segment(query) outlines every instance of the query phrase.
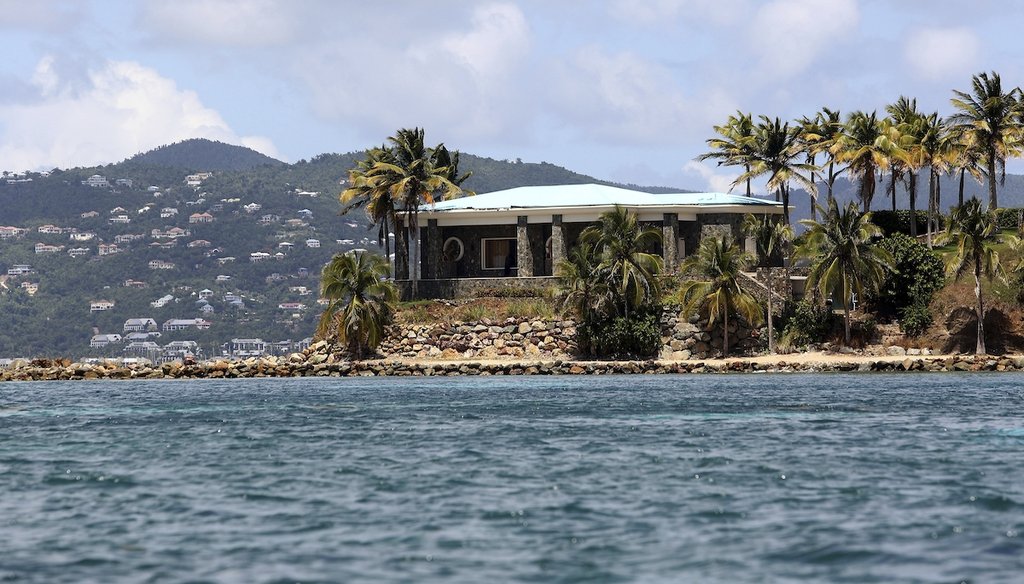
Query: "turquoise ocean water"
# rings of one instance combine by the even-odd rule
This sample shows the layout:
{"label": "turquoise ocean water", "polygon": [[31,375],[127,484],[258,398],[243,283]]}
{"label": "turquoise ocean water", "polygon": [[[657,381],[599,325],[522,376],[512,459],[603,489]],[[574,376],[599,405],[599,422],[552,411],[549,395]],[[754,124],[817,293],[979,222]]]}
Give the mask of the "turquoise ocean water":
{"label": "turquoise ocean water", "polygon": [[786,375],[270,380],[40,383],[0,385],[0,582],[87,582],[1024,582],[1024,376],[1015,374],[825,375]]}

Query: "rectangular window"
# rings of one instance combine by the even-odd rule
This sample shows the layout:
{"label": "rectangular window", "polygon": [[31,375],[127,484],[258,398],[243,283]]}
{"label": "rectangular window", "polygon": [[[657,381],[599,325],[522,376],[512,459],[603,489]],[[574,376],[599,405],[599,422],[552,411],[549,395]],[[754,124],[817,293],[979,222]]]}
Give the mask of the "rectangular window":
{"label": "rectangular window", "polygon": [[482,268],[486,270],[511,270],[517,268],[517,261],[516,238],[493,238],[491,239],[482,239]]}

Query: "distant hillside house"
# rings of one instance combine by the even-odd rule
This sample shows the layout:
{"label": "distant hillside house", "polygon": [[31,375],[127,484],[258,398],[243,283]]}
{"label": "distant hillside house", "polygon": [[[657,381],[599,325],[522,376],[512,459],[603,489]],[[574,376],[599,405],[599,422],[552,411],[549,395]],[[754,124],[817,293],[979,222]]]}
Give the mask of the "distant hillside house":
{"label": "distant hillside house", "polygon": [[211,324],[210,322],[200,318],[196,318],[192,319],[171,319],[164,322],[161,329],[166,332],[192,329],[205,330],[210,328]]}
{"label": "distant hillside house", "polygon": [[311,210],[307,209],[302,209],[297,212],[297,215],[301,218],[306,219],[310,219],[313,217],[313,213]]}
{"label": "distant hillside house", "polygon": [[210,304],[205,304],[199,307],[199,309],[202,313],[207,315],[212,314],[216,311],[215,310]]}
{"label": "distant hillside house", "polygon": [[259,223],[266,225],[276,223],[281,219],[279,215],[271,214],[266,214],[260,217]]}
{"label": "distant hillside house", "polygon": [[81,257],[85,256],[90,255],[91,251],[90,248],[82,247],[77,248],[73,248],[68,251],[69,257]]}
{"label": "distant hillside house", "polygon": [[249,259],[251,263],[258,263],[267,260],[272,256],[268,253],[264,252],[252,252]]}
{"label": "distant hillside house", "polygon": [[115,243],[131,243],[129,242],[145,239],[146,236],[143,234],[123,234],[117,235],[114,239]]}
{"label": "distant hillside house", "polygon": [[145,281],[140,281],[132,279],[128,279],[124,281],[123,286],[127,288],[143,289],[149,286]]}
{"label": "distant hillside house", "polygon": [[[653,194],[627,189],[594,184],[580,184],[516,188],[445,201],[421,208],[419,214],[420,240],[413,250],[420,250],[414,269],[419,273],[421,296],[441,296],[458,294],[460,280],[472,278],[552,278],[555,266],[576,246],[583,230],[594,223],[602,213],[614,210],[618,206],[638,215],[640,221],[661,231],[665,243],[652,247],[651,252],[662,256],[666,271],[674,271],[683,258],[697,250],[700,240],[706,236],[731,235],[735,241],[743,241],[742,222],[747,213],[782,216],[783,206],[773,201],[721,193],[685,193]],[[396,259],[395,276],[400,282],[410,279],[410,267],[400,255]]]}
{"label": "distant hillside house", "polygon": [[289,219],[285,221],[285,226],[295,228],[300,227],[304,227],[309,224],[301,219]]}
{"label": "distant hillside house", "polygon": [[212,290],[208,289],[204,289],[198,292],[198,297],[204,300],[208,299],[214,296],[216,294]]}
{"label": "distant hillside house", "polygon": [[220,283],[227,282],[231,280],[231,276],[229,275],[222,275],[224,274],[216,276],[215,281],[216,282]]}
{"label": "distant hillside house", "polygon": [[210,223],[214,222],[215,218],[211,214],[203,212],[205,213],[195,213],[189,216],[189,224],[201,224]]}
{"label": "distant hillside house", "polygon": [[164,260],[151,260],[148,264],[149,269],[156,270],[171,270],[176,268],[176,266],[173,262],[169,262]]}
{"label": "distant hillside house", "polygon": [[97,188],[105,188],[110,186],[108,181],[103,175],[95,174],[80,182],[82,184],[90,187]]}
{"label": "distant hillside house", "polygon": [[92,240],[96,237],[96,233],[92,232],[77,232],[70,235],[70,240],[83,242]]}
{"label": "distant hillside house", "polygon": [[41,234],[52,234],[61,235],[65,233],[65,229],[51,224],[48,224],[37,227],[37,232]]}
{"label": "distant hillside house", "polygon": [[178,215],[178,209],[174,208],[166,207],[161,209],[160,216],[162,218],[169,218]]}
{"label": "distant hillside house", "polygon": [[120,251],[117,244],[98,244],[98,255],[103,256],[112,255],[117,253]]}
{"label": "distant hillside house", "polygon": [[110,210],[108,214],[113,215],[117,214],[126,213],[127,211],[128,210],[124,208],[119,206]]}
{"label": "distant hillside house", "polygon": [[153,308],[162,308],[169,303],[174,301],[176,299],[171,295],[165,295],[150,303]]}
{"label": "distant hillside house", "polygon": [[321,244],[319,240],[317,239],[308,239],[304,242],[308,248],[320,248]]}
{"label": "distant hillside house", "polygon": [[124,213],[113,216],[107,220],[111,224],[130,224],[131,220],[130,216]]}
{"label": "distant hillside house", "polygon": [[100,215],[99,212],[95,211],[89,211],[81,214],[80,217],[83,219],[89,219],[97,217]]}
{"label": "distant hillside house", "polygon": [[307,309],[306,305],[302,303],[298,302],[285,302],[279,304],[278,307],[280,310],[295,311],[302,311]]}
{"label": "distant hillside house", "polygon": [[257,203],[250,203],[242,207],[247,213],[251,214],[262,210],[262,205]]}
{"label": "distant hillside house", "polygon": [[61,252],[64,248],[64,246],[58,246],[50,245],[43,243],[37,243],[34,248],[35,254],[47,254]]}
{"label": "distant hillside house", "polygon": [[146,357],[155,357],[161,350],[158,344],[152,341],[146,341],[140,342],[136,341],[130,343],[124,347],[123,352],[127,354]]}
{"label": "distant hillside house", "polygon": [[123,328],[123,332],[139,332],[156,331],[158,330],[158,326],[155,320],[151,318],[132,318],[125,321]]}
{"label": "distant hillside house", "polygon": [[31,266],[27,264],[16,264],[7,270],[7,274],[10,276],[16,276],[29,275],[35,272]]}
{"label": "distant hillside house", "polygon": [[96,300],[90,302],[90,311],[93,312],[107,311],[114,308],[115,304],[113,301],[103,300]]}
{"label": "distant hillside house", "polygon": [[115,181],[115,185],[130,188],[133,186],[133,180],[128,178],[120,178]]}
{"label": "distant hillside house", "polygon": [[173,239],[165,242],[153,242],[149,244],[151,248],[166,249],[171,249],[177,247],[177,239]]}
{"label": "distant hillside house", "polygon": [[165,231],[158,229],[151,230],[151,237],[154,239],[171,239],[191,236],[191,232],[189,230],[178,227],[173,227]]}
{"label": "distant hillside house", "polygon": [[278,244],[278,248],[281,249],[286,250],[290,250],[294,248],[294,244],[290,242],[281,242]]}
{"label": "distant hillside house", "polygon": [[212,246],[211,242],[207,240],[200,239],[198,240],[194,240],[188,243],[188,248],[208,248]]}
{"label": "distant hillside house", "polygon": [[27,233],[27,229],[10,226],[0,226],[0,240],[19,239],[23,237]]}
{"label": "distant hillside house", "polygon": [[214,175],[210,172],[201,172],[194,174],[188,175],[185,180],[186,184],[191,187],[196,188],[200,187],[203,181],[212,177]]}
{"label": "distant hillside house", "polygon": [[227,257],[222,257],[217,259],[218,264],[223,266],[223,265],[234,262],[237,259],[233,256],[225,256]]}
{"label": "distant hillside house", "polygon": [[39,287],[39,283],[27,282],[22,282],[20,286],[29,296],[34,296],[38,291]]}
{"label": "distant hillside house", "polygon": [[91,337],[90,344],[90,348],[102,348],[111,344],[120,343],[122,339],[121,335],[117,334],[98,334]]}

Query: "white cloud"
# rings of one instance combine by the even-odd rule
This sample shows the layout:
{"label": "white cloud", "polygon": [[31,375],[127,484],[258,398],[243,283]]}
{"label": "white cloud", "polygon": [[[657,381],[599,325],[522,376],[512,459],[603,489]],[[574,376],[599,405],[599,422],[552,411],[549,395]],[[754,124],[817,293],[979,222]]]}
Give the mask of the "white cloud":
{"label": "white cloud", "polygon": [[754,54],[760,57],[761,67],[774,74],[774,82],[802,73],[819,59],[826,48],[851,36],[856,30],[859,23],[859,10],[856,0],[830,0],[823,2],[816,0],[774,0],[761,6],[754,17],[748,35]]}
{"label": "white cloud", "polygon": [[468,27],[456,21],[422,27],[423,34],[390,36],[387,42],[368,42],[366,37],[348,36],[314,43],[290,62],[292,70],[308,87],[315,111],[329,121],[343,122],[378,140],[403,126],[424,126],[460,140],[499,135],[511,138],[522,131],[522,114],[531,107],[528,101],[519,101],[530,89],[524,86],[521,72],[530,52],[531,32],[523,12],[512,3],[479,4],[471,13]]}
{"label": "white cloud", "polygon": [[682,169],[684,173],[687,177],[691,177],[698,178],[706,184],[710,192],[718,192],[727,193],[733,190],[732,184],[740,173],[730,174],[725,174],[718,171],[719,167],[712,167],[707,164],[691,160],[685,163]]}
{"label": "white cloud", "polygon": [[952,80],[960,80],[972,73],[979,59],[980,47],[979,39],[973,31],[967,28],[932,28],[916,31],[907,39],[904,49],[904,59],[917,75],[929,81]]}
{"label": "white cloud", "polygon": [[165,144],[193,137],[202,137],[233,143],[243,143],[272,156],[277,153],[269,139],[257,137],[239,137],[227,124],[218,112],[203,105],[195,92],[179,89],[173,81],[161,76],[155,71],[133,62],[109,61],[101,67],[86,72],[87,82],[84,87],[76,87],[63,78],[52,57],[45,57],[37,66],[32,82],[40,93],[36,101],[0,107],[0,166],[13,170],[104,164]]}
{"label": "white cloud", "polygon": [[83,6],[71,0],[35,0],[28,2],[21,0],[0,0],[0,28],[9,27],[21,30],[28,29],[47,31],[63,31],[74,26],[83,19],[82,12]]}
{"label": "white cloud", "polygon": [[139,22],[157,38],[167,40],[181,40],[206,44],[240,47],[282,46],[296,37],[298,28],[291,5],[284,0],[177,0],[170,2],[163,0],[148,0],[139,13]]}
{"label": "white cloud", "polygon": [[613,0],[609,6],[609,12],[615,19],[645,26],[667,25],[679,19],[696,24],[724,25],[733,23],[749,9],[749,0],[647,0],[643,1],[629,0]]}
{"label": "white cloud", "polygon": [[582,135],[632,143],[663,144],[678,140],[680,135],[708,129],[711,124],[736,109],[734,100],[726,92],[711,86],[703,88],[694,96],[683,93],[671,71],[636,54],[626,52],[611,54],[600,48],[591,46],[580,50],[569,60],[556,67],[550,82],[553,104],[563,119],[571,123]]}

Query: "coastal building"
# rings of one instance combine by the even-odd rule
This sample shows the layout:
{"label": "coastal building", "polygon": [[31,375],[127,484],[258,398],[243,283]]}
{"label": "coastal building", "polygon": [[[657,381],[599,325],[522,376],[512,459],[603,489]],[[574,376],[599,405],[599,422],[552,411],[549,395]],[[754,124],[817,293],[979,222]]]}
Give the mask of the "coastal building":
{"label": "coastal building", "polygon": [[20,239],[27,233],[27,229],[10,226],[0,226],[0,240]]}
{"label": "coastal building", "polygon": [[96,233],[92,232],[75,232],[70,234],[70,240],[75,241],[83,242],[92,240],[96,237]]}
{"label": "coastal building", "polygon": [[257,203],[250,203],[242,207],[247,213],[252,214],[262,210],[262,205]]}
{"label": "coastal building", "polygon": [[149,269],[156,270],[170,270],[175,269],[176,265],[172,262],[167,261],[163,260],[151,260],[148,264]]}
{"label": "coastal building", "polygon": [[30,265],[26,264],[16,264],[7,270],[7,276],[18,276],[29,275],[35,273],[35,271]]}
{"label": "coastal building", "polygon": [[210,223],[214,222],[214,218],[211,214],[203,212],[205,213],[195,213],[189,216],[189,224],[203,224]]}
{"label": "coastal building", "polygon": [[178,208],[166,207],[161,209],[160,216],[162,218],[170,218],[176,216],[178,213]]}
{"label": "coastal building", "polygon": [[115,181],[115,186],[122,186],[130,189],[133,185],[133,180],[128,178],[120,178]]}
{"label": "coastal building", "polygon": [[152,341],[135,341],[127,344],[123,350],[124,354],[135,355],[141,357],[146,357],[153,359],[160,353],[161,349],[157,343]]}
{"label": "coastal building", "polygon": [[125,213],[121,213],[109,218],[108,221],[111,224],[128,224],[132,221],[129,215]]}
{"label": "coastal building", "polygon": [[187,186],[195,188],[199,188],[203,182],[213,176],[211,172],[201,172],[186,176],[185,182]]}
{"label": "coastal building", "polygon": [[144,281],[140,281],[132,279],[126,279],[123,284],[123,286],[129,288],[142,289],[147,287],[149,285]]}
{"label": "coastal building", "polygon": [[266,260],[270,258],[271,254],[264,252],[254,252],[250,254],[250,263],[258,263]]}
{"label": "coastal building", "polygon": [[164,295],[156,300],[151,302],[151,307],[156,308],[162,308],[171,302],[174,302],[175,300],[174,296],[170,295]]}
{"label": "coastal building", "polygon": [[263,339],[257,338],[233,338],[228,347],[228,354],[233,357],[242,358],[260,356],[266,353],[267,348],[267,344]]}
{"label": "coastal building", "polygon": [[402,256],[396,258],[395,275],[407,296],[410,288],[402,283],[413,275],[418,276],[420,295],[426,297],[454,296],[474,285],[498,285],[508,278],[529,279],[538,286],[553,280],[554,268],[576,245],[584,228],[594,224],[601,214],[620,207],[637,214],[643,224],[661,229],[664,242],[650,251],[662,256],[667,271],[673,271],[685,257],[696,250],[701,239],[710,235],[730,235],[737,241],[743,241],[742,220],[749,213],[782,216],[782,204],[770,200],[720,193],[679,193],[655,194],[596,184],[580,184],[516,188],[445,201],[421,208],[419,212],[420,238],[411,248],[419,261],[408,264]]}
{"label": "coastal building", "polygon": [[306,247],[311,248],[320,248],[321,246],[320,240],[312,238],[305,240]]}
{"label": "coastal building", "polygon": [[120,251],[117,244],[98,244],[98,255],[103,256],[115,254]]}
{"label": "coastal building", "polygon": [[121,234],[114,237],[114,242],[119,244],[128,243],[135,241],[142,240],[147,237],[143,234]]}
{"label": "coastal building", "polygon": [[91,252],[90,248],[80,247],[76,248],[71,248],[68,253],[70,257],[81,257],[89,255]]}
{"label": "coastal building", "polygon": [[278,307],[280,310],[293,311],[303,311],[307,308],[305,304],[298,302],[285,302],[283,303],[279,303]]}

